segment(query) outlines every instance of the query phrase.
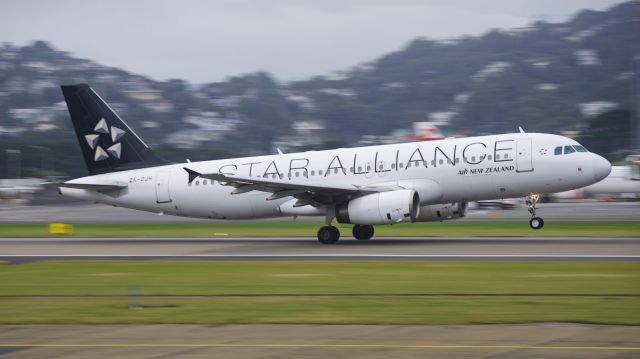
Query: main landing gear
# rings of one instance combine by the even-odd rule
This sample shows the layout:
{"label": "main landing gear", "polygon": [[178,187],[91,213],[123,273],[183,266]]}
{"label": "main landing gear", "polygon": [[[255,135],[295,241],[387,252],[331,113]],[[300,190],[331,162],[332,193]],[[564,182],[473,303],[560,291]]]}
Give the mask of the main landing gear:
{"label": "main landing gear", "polygon": [[536,209],[537,209],[536,205],[540,199],[540,194],[533,194],[526,196],[525,200],[528,208],[528,210],[532,217],[529,222],[530,227],[537,230],[543,228],[544,224],[544,220],[536,215]]}
{"label": "main landing gear", "polygon": [[374,233],[374,227],[371,225],[354,225],[352,232],[353,236],[358,240],[368,240],[373,237]]}
{"label": "main landing gear", "polygon": [[317,235],[319,242],[323,244],[335,244],[339,240],[340,236],[340,232],[336,227],[328,225],[329,226],[324,226],[319,229]]}
{"label": "main landing gear", "polygon": [[[340,236],[340,232],[336,227],[329,225],[321,227],[318,231],[317,236],[319,242],[323,244],[335,244],[339,240]],[[354,225],[352,232],[354,237],[359,240],[367,240],[373,237],[374,233],[374,228],[370,225]]]}

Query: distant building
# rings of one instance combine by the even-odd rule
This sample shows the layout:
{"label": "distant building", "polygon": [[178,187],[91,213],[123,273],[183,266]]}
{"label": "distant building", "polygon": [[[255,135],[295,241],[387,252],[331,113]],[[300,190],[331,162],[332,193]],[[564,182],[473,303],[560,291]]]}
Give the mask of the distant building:
{"label": "distant building", "polygon": [[488,64],[483,68],[477,72],[472,76],[472,80],[478,82],[483,81],[489,77],[496,76],[504,72],[507,68],[511,67],[511,63],[502,61],[496,61]]}
{"label": "distant building", "polygon": [[[179,148],[184,148],[188,149],[200,147],[203,142],[216,141],[221,139],[228,134],[236,131],[238,127],[243,121],[236,119],[220,118],[217,112],[194,112],[181,120],[190,125],[197,127],[196,129],[190,129],[180,130],[169,135],[164,142]],[[156,126],[150,121],[146,121],[146,126]]]}
{"label": "distant building", "polygon": [[613,102],[607,101],[593,101],[595,102],[581,103],[578,104],[579,109],[584,118],[588,118],[597,116],[601,114],[618,108],[618,104]]}
{"label": "distant building", "polygon": [[294,150],[310,146],[316,146],[322,144],[325,127],[320,121],[314,120],[303,120],[299,121],[295,121],[292,125],[292,134],[290,135],[280,137],[272,143],[274,150],[277,148],[285,151],[290,150]]}
{"label": "distant building", "polygon": [[586,49],[576,50],[575,53],[578,65],[585,66],[591,66],[600,65],[601,63],[596,50]]}

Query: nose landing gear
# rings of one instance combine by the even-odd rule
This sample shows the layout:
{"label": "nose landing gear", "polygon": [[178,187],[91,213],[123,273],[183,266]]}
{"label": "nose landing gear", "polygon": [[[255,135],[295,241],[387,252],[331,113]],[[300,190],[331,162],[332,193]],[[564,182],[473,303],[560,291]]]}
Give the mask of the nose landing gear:
{"label": "nose landing gear", "polygon": [[543,228],[544,224],[544,220],[536,215],[536,209],[537,209],[536,205],[540,199],[540,195],[532,193],[531,195],[525,197],[526,205],[527,203],[528,210],[532,217],[529,222],[530,227],[537,230]]}

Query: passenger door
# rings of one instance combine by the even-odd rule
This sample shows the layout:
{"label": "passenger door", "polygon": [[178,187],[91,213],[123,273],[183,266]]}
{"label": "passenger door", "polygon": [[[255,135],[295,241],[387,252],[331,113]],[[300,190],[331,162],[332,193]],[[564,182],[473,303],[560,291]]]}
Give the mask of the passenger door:
{"label": "passenger door", "polygon": [[156,173],[156,199],[157,203],[168,203],[173,201],[170,196],[169,185],[170,171],[160,171]]}
{"label": "passenger door", "polygon": [[532,164],[532,139],[521,139],[517,140],[516,149],[516,172],[530,172],[534,170]]}

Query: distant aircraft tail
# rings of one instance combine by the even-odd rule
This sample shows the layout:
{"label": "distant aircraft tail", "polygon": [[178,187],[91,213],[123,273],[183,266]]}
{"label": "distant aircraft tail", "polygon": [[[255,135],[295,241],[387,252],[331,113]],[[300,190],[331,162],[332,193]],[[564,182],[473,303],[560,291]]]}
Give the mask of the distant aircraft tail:
{"label": "distant aircraft tail", "polygon": [[96,93],[91,87],[86,84],[60,86],[62,90],[78,140],[80,144],[86,165],[91,175],[169,164],[155,155],[151,150],[133,131]]}

